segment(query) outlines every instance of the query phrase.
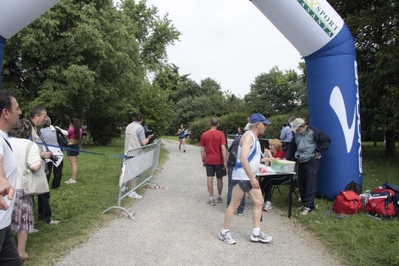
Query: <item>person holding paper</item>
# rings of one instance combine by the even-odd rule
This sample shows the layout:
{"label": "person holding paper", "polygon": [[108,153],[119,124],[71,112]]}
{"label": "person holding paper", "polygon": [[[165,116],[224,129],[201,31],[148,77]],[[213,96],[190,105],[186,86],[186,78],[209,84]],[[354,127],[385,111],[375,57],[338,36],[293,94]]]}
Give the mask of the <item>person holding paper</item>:
{"label": "person holding paper", "polygon": [[[291,179],[289,176],[272,176],[269,178],[263,178],[261,185],[262,193],[264,196],[264,205],[263,210],[268,211],[272,209],[271,201],[272,193],[272,189],[275,184],[280,184]],[[269,150],[265,148],[265,157],[261,159],[261,162],[265,163],[265,165],[270,165],[271,159],[280,159],[284,158],[284,152],[282,149],[282,144],[280,140],[276,139],[270,139],[269,142]]]}

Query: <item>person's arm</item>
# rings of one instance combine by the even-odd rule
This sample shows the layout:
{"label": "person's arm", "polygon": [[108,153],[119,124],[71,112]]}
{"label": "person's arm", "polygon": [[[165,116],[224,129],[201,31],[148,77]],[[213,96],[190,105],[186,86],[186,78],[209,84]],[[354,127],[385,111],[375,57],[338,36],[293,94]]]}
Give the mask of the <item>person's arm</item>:
{"label": "person's arm", "polygon": [[252,172],[249,163],[248,159],[250,148],[254,145],[253,140],[251,134],[244,134],[240,141],[241,147],[240,161],[245,172],[249,178],[253,189],[259,189],[259,185],[258,181],[255,176]]}
{"label": "person's arm", "polygon": [[331,139],[330,138],[327,134],[320,130],[316,128],[310,128],[313,130],[314,134],[315,141],[317,142],[316,152],[323,153],[321,152],[327,151],[331,143]]}
{"label": "person's arm", "polygon": [[284,140],[287,136],[287,134],[286,127],[285,127],[281,130],[280,139],[280,140]]}
{"label": "person's arm", "polygon": [[202,162],[206,161],[205,160],[206,154],[205,147],[203,146],[201,146],[201,154]]}
{"label": "person's arm", "polygon": [[2,154],[0,154],[0,210],[7,210],[9,206],[8,205],[4,200],[3,196],[4,198],[7,194],[9,200],[12,200],[14,196],[15,191],[6,178],[3,165],[4,158]]}
{"label": "person's arm", "polygon": [[149,141],[154,135],[155,134],[150,135],[147,137],[145,136],[145,132],[143,127],[142,127],[137,130],[138,137],[141,144],[143,146],[147,145]]}
{"label": "person's arm", "polygon": [[154,135],[153,133],[152,135],[150,135],[146,138],[145,139],[140,141],[142,146],[143,146],[147,145],[149,141]]}
{"label": "person's arm", "polygon": [[227,169],[227,152],[226,147],[225,145],[221,145],[221,149],[223,158],[224,169]]}
{"label": "person's arm", "polygon": [[59,129],[63,135],[67,137],[68,135],[68,131],[60,128],[61,127],[55,126],[55,128]]}
{"label": "person's arm", "polygon": [[27,163],[30,169],[34,172],[38,171],[42,166],[43,162],[40,156],[40,152],[39,147],[35,144],[30,146],[28,154]]}
{"label": "person's arm", "polygon": [[287,150],[287,151],[282,159],[285,160],[294,158],[295,153],[297,149],[295,139],[295,135],[294,135],[291,141]]}
{"label": "person's arm", "polygon": [[261,158],[261,162],[265,164],[266,165],[270,165],[270,162],[273,157],[270,151],[270,150],[265,148],[264,151],[264,156],[266,157]]}

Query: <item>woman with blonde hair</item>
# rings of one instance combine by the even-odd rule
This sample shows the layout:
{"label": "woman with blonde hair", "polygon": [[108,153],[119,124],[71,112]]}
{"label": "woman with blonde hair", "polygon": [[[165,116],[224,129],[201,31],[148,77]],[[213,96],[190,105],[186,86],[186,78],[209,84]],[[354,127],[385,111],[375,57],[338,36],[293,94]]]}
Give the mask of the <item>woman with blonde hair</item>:
{"label": "woman with blonde hair", "polygon": [[[263,210],[268,211],[272,209],[271,201],[273,185],[277,184],[281,184],[283,182],[290,180],[290,176],[272,176],[270,177],[264,177],[261,183],[261,187],[264,198],[264,202],[265,202]],[[265,157],[260,160],[267,165],[271,165],[271,159],[283,159],[285,154],[282,148],[282,144],[280,140],[276,139],[270,139],[269,142],[269,149],[265,149]]]}

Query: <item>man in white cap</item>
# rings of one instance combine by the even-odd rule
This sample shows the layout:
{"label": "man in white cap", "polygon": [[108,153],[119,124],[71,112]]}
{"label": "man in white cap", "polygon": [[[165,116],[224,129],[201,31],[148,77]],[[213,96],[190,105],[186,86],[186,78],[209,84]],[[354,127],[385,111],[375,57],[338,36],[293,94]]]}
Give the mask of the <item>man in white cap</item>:
{"label": "man in white cap", "polygon": [[259,169],[261,156],[261,148],[258,137],[263,135],[266,129],[268,124],[272,124],[264,116],[256,112],[255,114],[251,115],[249,121],[249,129],[241,138],[237,153],[237,161],[233,171],[232,178],[233,182],[236,182],[233,188],[231,201],[225,213],[224,225],[219,234],[219,239],[230,245],[237,243],[232,237],[229,231],[229,224],[235,212],[240,205],[242,197],[244,196],[245,192],[249,195],[253,202],[253,228],[250,240],[254,242],[269,243],[273,238],[264,234],[260,229],[260,222],[262,213],[263,197],[256,175]]}
{"label": "man in white cap", "polygon": [[331,142],[330,137],[325,133],[319,129],[308,125],[303,119],[297,118],[292,123],[291,130],[295,133],[286,153],[284,159],[295,159],[298,164],[298,169],[297,173],[298,179],[298,185],[300,193],[302,205],[300,208],[302,215],[306,215],[312,212],[315,208],[314,199],[316,194],[317,180],[317,173],[320,163],[321,153],[327,150]]}

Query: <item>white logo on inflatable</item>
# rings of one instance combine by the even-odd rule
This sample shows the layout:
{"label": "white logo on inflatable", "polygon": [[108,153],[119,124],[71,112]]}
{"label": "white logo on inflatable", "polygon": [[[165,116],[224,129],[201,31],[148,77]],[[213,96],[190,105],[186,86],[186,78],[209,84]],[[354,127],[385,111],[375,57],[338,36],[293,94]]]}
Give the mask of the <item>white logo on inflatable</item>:
{"label": "white logo on inflatable", "polygon": [[330,105],[336,114],[341,125],[344,135],[346,144],[347,152],[349,153],[352,147],[355,132],[356,124],[356,105],[354,109],[352,123],[350,127],[348,127],[347,114],[343,97],[341,91],[337,85],[332,91],[332,92],[330,96]]}

